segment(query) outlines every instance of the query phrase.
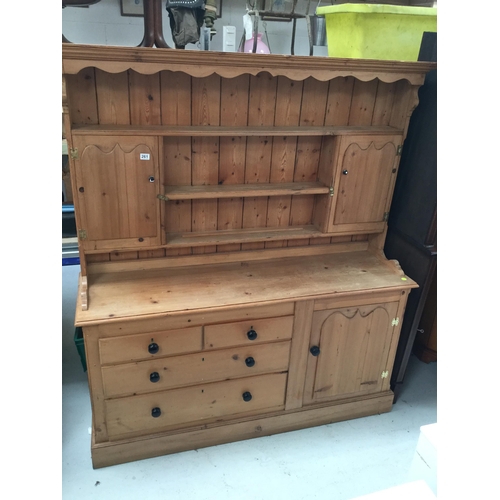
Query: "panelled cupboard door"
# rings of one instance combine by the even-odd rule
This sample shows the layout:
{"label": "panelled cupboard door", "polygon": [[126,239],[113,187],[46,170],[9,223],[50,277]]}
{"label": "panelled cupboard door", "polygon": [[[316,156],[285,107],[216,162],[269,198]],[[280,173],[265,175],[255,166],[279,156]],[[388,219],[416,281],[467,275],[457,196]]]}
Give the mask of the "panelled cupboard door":
{"label": "panelled cupboard door", "polygon": [[398,322],[395,317],[398,306],[398,302],[314,312],[307,366],[304,399],[304,404],[316,403],[334,399],[378,392],[386,389],[391,370],[389,354],[395,327]]}
{"label": "panelled cupboard door", "polygon": [[340,145],[336,164],[334,192],[329,220],[328,232],[382,232],[385,226],[384,217],[389,210],[397,173],[397,167],[399,160],[398,147],[402,145],[402,139],[401,135],[379,136],[362,135],[364,136],[345,136],[340,139]]}
{"label": "panelled cupboard door", "polygon": [[75,167],[77,186],[78,207],[81,215],[78,227],[80,242],[86,250],[122,248],[138,248],[160,244],[159,209],[159,170],[157,137],[150,137],[76,136],[73,142],[77,152]]}

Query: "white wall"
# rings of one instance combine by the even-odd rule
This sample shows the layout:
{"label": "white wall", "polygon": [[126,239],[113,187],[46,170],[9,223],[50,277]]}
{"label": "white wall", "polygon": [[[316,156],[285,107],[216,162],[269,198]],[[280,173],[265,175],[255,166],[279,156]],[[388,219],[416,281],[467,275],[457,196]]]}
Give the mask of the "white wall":
{"label": "white wall", "polygon": [[[100,2],[87,8],[67,7],[62,10],[62,32],[67,39],[74,43],[127,46],[137,46],[142,40],[144,29],[144,21],[142,17],[135,17],[121,16],[120,5],[120,0],[101,0]],[[224,25],[231,25],[236,27],[236,40],[238,45],[242,36],[243,30],[243,16],[246,12],[245,5],[245,0],[222,0],[222,18],[216,20],[215,27],[217,34],[212,38],[211,49],[217,51],[222,51],[222,29]],[[292,27],[292,22],[267,22],[267,31],[271,52],[275,54],[290,54]],[[309,55],[309,44],[305,19],[298,19],[297,24],[295,51],[295,55]],[[162,2],[163,22],[163,31],[166,42],[173,47],[168,14],[165,8],[165,2]],[[327,47],[314,47],[314,56],[327,56]],[[259,31],[263,34],[263,41],[268,42],[262,24]],[[186,49],[199,50],[195,44],[189,44]],[[317,6],[317,1],[312,0],[311,5]],[[306,0],[299,0],[301,4],[306,5]]]}

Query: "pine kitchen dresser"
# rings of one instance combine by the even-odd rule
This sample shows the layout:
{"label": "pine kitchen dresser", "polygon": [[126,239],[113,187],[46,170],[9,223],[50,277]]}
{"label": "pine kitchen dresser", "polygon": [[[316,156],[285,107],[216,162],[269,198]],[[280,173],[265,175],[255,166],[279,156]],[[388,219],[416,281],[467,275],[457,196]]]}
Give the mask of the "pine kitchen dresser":
{"label": "pine kitchen dresser", "polygon": [[83,328],[92,410],[92,459],[94,468],[390,411],[394,399],[389,385],[406,299],[416,284],[382,252],[399,160],[411,113],[418,102],[418,90],[434,63],[382,61],[63,44],[63,112],[69,151],[81,267],[75,324]]}

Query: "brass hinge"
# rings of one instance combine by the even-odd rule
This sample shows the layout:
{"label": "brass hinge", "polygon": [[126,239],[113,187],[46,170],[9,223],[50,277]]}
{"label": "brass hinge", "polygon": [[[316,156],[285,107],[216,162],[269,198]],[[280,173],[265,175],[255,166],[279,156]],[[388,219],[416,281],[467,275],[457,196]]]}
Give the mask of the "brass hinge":
{"label": "brass hinge", "polygon": [[76,148],[71,148],[70,151],[70,155],[72,159],[78,159],[78,149]]}
{"label": "brass hinge", "polygon": [[381,375],[381,379],[382,377],[383,379],[388,377],[389,373],[388,371],[383,371]]}
{"label": "brass hinge", "polygon": [[404,146],[401,145],[397,146],[397,149],[396,154],[397,156],[401,156],[402,155],[402,151],[403,147]]}
{"label": "brass hinge", "polygon": [[163,201],[167,201],[170,199],[166,196],[161,194],[159,194],[158,193],[157,198]]}
{"label": "brass hinge", "polygon": [[87,238],[87,234],[86,230],[79,230],[78,233],[79,239],[84,240],[88,239]]}
{"label": "brass hinge", "polygon": [[383,217],[383,221],[386,222],[388,221],[389,217],[389,212],[385,212]]}
{"label": "brass hinge", "polygon": [[399,318],[394,318],[392,321],[392,326],[397,326],[399,323]]}
{"label": "brass hinge", "polygon": [[329,189],[329,193],[330,197],[333,197],[334,193],[334,189],[332,185]]}

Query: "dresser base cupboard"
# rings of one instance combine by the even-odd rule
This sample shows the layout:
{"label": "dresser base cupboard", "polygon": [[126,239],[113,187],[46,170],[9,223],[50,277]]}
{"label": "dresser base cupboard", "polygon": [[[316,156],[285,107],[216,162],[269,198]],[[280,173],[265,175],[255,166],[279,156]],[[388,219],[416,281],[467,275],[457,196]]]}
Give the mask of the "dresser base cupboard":
{"label": "dresser base cupboard", "polygon": [[390,381],[408,294],[417,286],[394,261],[383,255],[388,215],[409,118],[418,101],[417,92],[432,64],[308,57],[242,54],[63,44],[63,111],[68,143],[81,266],[75,324],[83,329],[92,411],[92,461],[95,468],[391,411],[393,400]]}

